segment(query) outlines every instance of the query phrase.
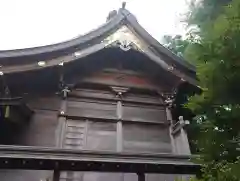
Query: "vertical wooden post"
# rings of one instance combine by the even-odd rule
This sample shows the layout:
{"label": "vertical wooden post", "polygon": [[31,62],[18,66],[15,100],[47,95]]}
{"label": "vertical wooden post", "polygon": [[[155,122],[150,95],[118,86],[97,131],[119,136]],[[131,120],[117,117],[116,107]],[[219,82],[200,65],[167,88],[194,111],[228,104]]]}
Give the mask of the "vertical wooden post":
{"label": "vertical wooden post", "polygon": [[123,122],[119,121],[117,123],[117,152],[121,152],[123,148],[122,149],[123,145],[123,137],[122,130],[123,132],[122,127],[122,123]]}
{"label": "vertical wooden post", "polygon": [[183,154],[188,155],[186,154],[190,155],[191,153],[189,143],[187,134],[185,130],[183,129],[185,128],[181,128],[180,133],[182,144],[182,150],[181,150]]}
{"label": "vertical wooden post", "polygon": [[145,181],[145,173],[137,173],[138,177],[138,181]]}
{"label": "vertical wooden post", "polygon": [[54,170],[53,177],[53,181],[59,181],[60,179],[60,171],[58,170]]}
{"label": "vertical wooden post", "polygon": [[56,137],[57,135],[56,143],[57,147],[62,148],[63,146],[63,141],[65,130],[66,119],[65,115],[67,110],[67,95],[69,91],[70,93],[70,91],[66,86],[62,91],[61,89],[62,93],[60,109],[59,111],[60,115],[58,119],[58,124],[57,133]]}
{"label": "vertical wooden post", "polygon": [[173,123],[171,111],[169,107],[167,105],[166,110],[166,114],[167,120],[168,120],[170,124],[169,125],[169,133],[171,142],[172,152],[172,153],[176,153],[177,152],[175,144],[175,142],[174,138],[172,134],[172,129]]}
{"label": "vertical wooden post", "polygon": [[123,102],[119,101],[117,103],[117,115],[118,119],[117,126],[117,151],[120,152],[122,151],[123,140],[121,139],[123,139],[122,136],[123,138],[122,131],[123,131],[122,128],[122,120],[121,122],[122,116],[122,103]]}
{"label": "vertical wooden post", "polygon": [[66,112],[66,104],[67,104],[65,99],[62,99],[62,100],[59,112],[60,112],[60,115],[58,119],[58,123],[56,139],[57,146],[58,148],[62,148],[63,147],[63,143],[64,133],[65,129],[66,119],[64,115]]}

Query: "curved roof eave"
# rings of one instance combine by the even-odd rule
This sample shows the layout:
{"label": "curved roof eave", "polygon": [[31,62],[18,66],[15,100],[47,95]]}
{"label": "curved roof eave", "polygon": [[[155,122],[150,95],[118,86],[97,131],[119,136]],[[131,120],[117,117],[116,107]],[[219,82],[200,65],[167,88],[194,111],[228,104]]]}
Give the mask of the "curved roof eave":
{"label": "curved roof eave", "polygon": [[[80,37],[64,42],[56,44],[39,47],[23,49],[18,50],[0,51],[0,59],[3,58],[18,57],[34,55],[45,54],[49,54],[52,52],[61,51],[73,47],[81,45],[88,44],[91,40],[105,36],[110,33],[124,23],[124,24],[128,25],[133,28],[133,29],[149,46],[151,48],[158,54],[163,54],[168,56],[172,62],[170,62],[174,64],[179,67],[192,77],[194,77],[195,71],[195,67],[190,64],[173,53],[162,45],[147,32],[138,22],[134,15],[133,15],[127,10],[123,8],[120,8],[117,14],[113,17],[110,20],[100,27]],[[28,70],[31,65],[26,65]],[[53,64],[57,64],[58,62]]]}
{"label": "curved roof eave", "polygon": [[0,59],[3,58],[17,57],[28,56],[46,53],[51,53],[49,52],[64,50],[64,49],[83,44],[108,32],[115,28],[123,21],[125,17],[120,13],[117,14],[117,15],[112,18],[107,22],[101,26],[82,36],[63,42],[55,44],[37,47],[21,49],[11,50],[0,51]]}

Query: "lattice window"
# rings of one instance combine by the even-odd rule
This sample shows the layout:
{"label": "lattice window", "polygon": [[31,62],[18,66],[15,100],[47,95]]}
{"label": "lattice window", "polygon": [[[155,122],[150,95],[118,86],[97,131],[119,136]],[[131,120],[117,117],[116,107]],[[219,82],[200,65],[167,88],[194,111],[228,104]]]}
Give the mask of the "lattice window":
{"label": "lattice window", "polygon": [[66,125],[65,135],[64,140],[64,148],[75,149],[83,149],[86,141],[85,142],[86,132],[86,127],[87,129],[86,121],[81,121],[67,120]]}

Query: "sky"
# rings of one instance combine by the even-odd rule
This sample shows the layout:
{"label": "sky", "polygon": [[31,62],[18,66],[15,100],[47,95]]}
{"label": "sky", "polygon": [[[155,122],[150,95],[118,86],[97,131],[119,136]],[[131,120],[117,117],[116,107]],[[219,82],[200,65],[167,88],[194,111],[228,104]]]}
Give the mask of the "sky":
{"label": "sky", "polygon": [[[105,23],[108,13],[115,9],[119,9],[124,0],[0,0],[0,50],[18,49],[41,46],[57,43],[64,41],[83,35],[89,31]],[[186,0],[126,0],[126,7],[131,13],[135,15],[139,23],[155,38],[159,41],[161,41],[163,35],[169,34],[171,35],[180,34],[184,34],[184,24],[180,22],[183,18],[183,14],[187,11],[187,5]]]}

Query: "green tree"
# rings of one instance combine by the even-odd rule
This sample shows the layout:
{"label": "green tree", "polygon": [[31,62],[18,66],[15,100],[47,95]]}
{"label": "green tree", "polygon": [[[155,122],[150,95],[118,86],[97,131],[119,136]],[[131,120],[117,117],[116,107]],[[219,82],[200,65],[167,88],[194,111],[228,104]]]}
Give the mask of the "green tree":
{"label": "green tree", "polygon": [[233,0],[193,0],[190,2],[189,9],[189,13],[188,11],[186,20],[189,26],[196,26],[199,31],[203,31],[204,32],[206,28],[208,28],[212,26],[212,22],[218,18],[219,14],[221,14],[223,11],[223,6],[224,6],[230,3]]}
{"label": "green tree", "polygon": [[[216,0],[204,0],[197,10],[191,14],[197,21],[190,21],[189,24],[198,25],[200,36],[199,41],[191,44],[184,50],[189,52],[189,59],[193,60],[197,68],[197,75],[199,80],[199,84],[202,89],[202,94],[191,97],[187,105],[197,116],[193,121],[195,121],[194,125],[198,125],[200,131],[197,141],[201,156],[200,160],[203,165],[203,180],[210,181],[235,181],[240,180],[239,172],[240,168],[240,162],[238,158],[240,154],[238,150],[240,141],[240,65],[240,0],[226,1],[219,1],[218,5]],[[205,9],[202,7],[209,7]]]}
{"label": "green tree", "polygon": [[196,65],[199,84],[202,90],[201,94],[191,97],[186,106],[193,111],[196,116],[191,123],[192,129],[198,130],[197,137],[194,141],[197,145],[200,156],[199,162],[203,165],[203,177],[201,181],[240,181],[240,162],[239,157],[240,153],[239,149],[240,145],[240,70],[240,0],[203,0],[196,2],[192,2],[190,8],[190,13],[188,13],[187,22],[193,31],[189,31],[190,38],[183,40],[181,36],[173,37],[166,36],[166,46],[175,53],[182,56],[189,61]]}
{"label": "green tree", "polygon": [[168,35],[166,35],[164,36],[162,41],[164,46],[173,52],[177,55],[181,57],[183,57],[183,55],[185,51],[185,50],[189,44],[190,42],[187,40],[183,39],[181,35],[172,36]]}

